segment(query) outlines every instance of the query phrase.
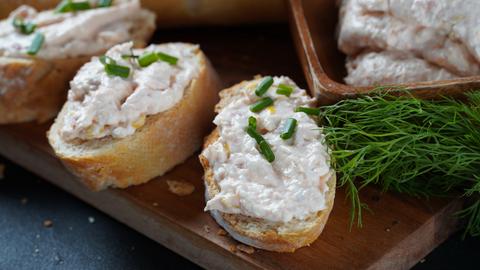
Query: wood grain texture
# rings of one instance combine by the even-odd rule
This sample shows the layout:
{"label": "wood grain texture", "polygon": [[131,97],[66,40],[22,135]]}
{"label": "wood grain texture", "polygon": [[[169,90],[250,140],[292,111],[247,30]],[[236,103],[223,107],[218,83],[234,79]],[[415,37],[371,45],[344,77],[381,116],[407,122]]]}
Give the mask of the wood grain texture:
{"label": "wood grain texture", "polygon": [[[336,33],[338,18],[338,8],[335,0],[288,0],[288,4],[291,28],[298,55],[301,61],[308,84],[313,94],[318,97],[320,104],[331,104],[342,99],[355,97],[356,95],[370,92],[376,86],[364,87],[358,87],[347,85],[342,81],[346,74],[345,65],[345,55],[337,49]],[[392,89],[400,88],[407,89],[414,95],[423,98],[436,98],[442,96],[448,96],[461,97],[467,90],[480,90],[480,76],[472,76],[463,78],[439,81],[415,82],[396,85],[392,85]]]}
{"label": "wood grain texture", "polygon": [[[112,189],[97,193],[87,190],[75,177],[70,174],[54,156],[44,136],[49,125],[22,124],[14,126],[0,126],[0,153],[106,213],[194,262],[209,269],[408,269],[425,256],[455,230],[456,221],[451,214],[461,207],[461,201],[435,200],[420,200],[392,194],[383,194],[373,187],[362,190],[361,197],[372,211],[364,214],[364,228],[349,228],[349,204],[343,189],[338,189],[333,211],[323,233],[310,247],[302,248],[292,254],[282,254],[258,250],[250,255],[240,252],[230,252],[230,246],[238,244],[234,240],[217,234],[219,227],[207,213],[203,212],[204,203],[203,172],[195,155],[166,175],[143,185],[122,190]],[[156,36],[154,42],[181,41],[201,44],[202,49],[209,57],[226,85],[231,85],[259,73],[266,75],[288,75],[304,87],[301,68],[295,56],[293,45],[286,25],[262,27],[232,28],[211,28],[164,31]],[[182,180],[195,184],[195,192],[182,198],[169,192],[166,180]],[[204,229],[209,226],[209,233]]]}

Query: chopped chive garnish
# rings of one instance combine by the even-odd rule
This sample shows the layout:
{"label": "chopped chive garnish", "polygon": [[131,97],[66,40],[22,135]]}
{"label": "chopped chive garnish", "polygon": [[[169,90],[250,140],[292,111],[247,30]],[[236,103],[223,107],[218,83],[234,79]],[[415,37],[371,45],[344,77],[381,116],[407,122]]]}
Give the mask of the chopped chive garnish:
{"label": "chopped chive garnish", "polygon": [[97,6],[98,7],[110,7],[112,4],[112,0],[99,0]]}
{"label": "chopped chive garnish", "polygon": [[257,143],[258,144],[265,139],[256,131],[256,129],[251,126],[248,126],[246,129],[247,134],[254,139]]}
{"label": "chopped chive garnish", "polygon": [[108,56],[104,55],[99,57],[99,61],[104,65],[111,64],[116,64],[116,61],[112,58]]}
{"label": "chopped chive garnish", "polygon": [[285,95],[285,96],[289,97],[293,91],[293,88],[291,86],[283,84],[279,84],[276,93],[281,95]]}
{"label": "chopped chive garnish", "polygon": [[161,52],[157,52],[158,59],[162,61],[166,62],[172,65],[176,65],[178,61],[178,58]]}
{"label": "chopped chive garnish", "polygon": [[36,24],[32,23],[28,22],[30,23],[26,23],[21,29],[22,29],[21,32],[28,35],[29,34],[33,33],[35,30],[37,26]]}
{"label": "chopped chive garnish", "polygon": [[250,106],[250,111],[255,112],[255,113],[259,112],[273,104],[274,102],[270,97],[266,97],[259,100],[255,103]]}
{"label": "chopped chive garnish", "polygon": [[305,113],[309,115],[313,115],[318,116],[320,113],[320,109],[318,108],[301,107],[297,107],[295,110],[295,112],[301,112]]}
{"label": "chopped chive garnish", "polygon": [[118,76],[124,78],[128,78],[130,74],[130,68],[126,66],[123,66],[115,64],[106,64],[105,66],[105,70],[107,74],[114,76]]}
{"label": "chopped chive garnish", "polygon": [[264,140],[259,144],[261,152],[268,162],[272,163],[275,159],[275,156],[272,150],[271,149],[270,145]]}
{"label": "chopped chive garnish", "polygon": [[251,116],[248,119],[248,126],[254,128],[252,129],[256,129],[257,123],[256,123],[257,121],[255,117]]}
{"label": "chopped chive garnish", "polygon": [[130,74],[130,68],[126,66],[117,65],[115,60],[108,56],[104,55],[99,57],[99,60],[104,66],[105,71],[108,75],[117,76],[124,78],[128,78]]}
{"label": "chopped chive garnish", "polygon": [[91,6],[89,2],[88,1],[78,2],[74,2],[71,0],[64,0],[56,7],[55,12],[60,13],[74,12],[79,11],[91,9]]}
{"label": "chopped chive garnish", "polygon": [[275,159],[274,153],[272,151],[269,144],[266,141],[249,123],[249,125],[246,129],[247,134],[253,138],[257,143],[258,144],[260,149],[260,153],[265,157],[268,162],[272,163]]}
{"label": "chopped chive garnish", "polygon": [[279,136],[284,140],[290,139],[293,135],[295,131],[297,124],[297,120],[293,118],[288,118],[285,124],[283,133]]}
{"label": "chopped chive garnish", "polygon": [[86,2],[72,2],[72,10],[75,11],[79,11],[91,9],[91,6],[89,2],[85,1]]}
{"label": "chopped chive garnish", "polygon": [[34,32],[37,26],[36,24],[30,22],[26,23],[25,23],[23,19],[15,18],[14,18],[12,22],[12,25],[23,34],[29,35],[30,34]]}
{"label": "chopped chive garnish", "polygon": [[59,13],[71,11],[70,9],[71,1],[72,0],[64,0],[60,2],[55,9],[55,12]]}
{"label": "chopped chive garnish", "polygon": [[147,67],[155,62],[159,61],[163,61],[168,63],[172,65],[176,65],[178,61],[178,58],[161,52],[146,52],[138,58],[138,64],[142,67]]}
{"label": "chopped chive garnish", "polygon": [[142,67],[147,67],[153,63],[157,61],[158,61],[158,57],[156,53],[154,52],[149,52],[145,53],[138,58],[138,64]]}
{"label": "chopped chive garnish", "polygon": [[33,39],[33,40],[27,52],[30,55],[36,55],[41,48],[44,42],[44,35],[41,33],[37,33]]}
{"label": "chopped chive garnish", "polygon": [[255,93],[257,96],[261,96],[265,94],[273,83],[273,79],[271,76],[267,76],[258,84],[256,89],[255,92]]}

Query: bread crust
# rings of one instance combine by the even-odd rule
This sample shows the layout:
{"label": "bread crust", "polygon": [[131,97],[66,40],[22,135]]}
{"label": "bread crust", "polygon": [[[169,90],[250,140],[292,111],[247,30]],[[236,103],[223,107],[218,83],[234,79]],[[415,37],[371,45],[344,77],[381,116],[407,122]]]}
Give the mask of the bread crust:
{"label": "bread crust", "polygon": [[[153,11],[157,14],[157,23],[159,27],[183,26],[202,25],[232,25],[244,23],[274,22],[285,21],[286,7],[283,0],[264,0],[260,1],[254,0],[197,0],[193,1],[189,0],[142,0],[142,6]],[[40,10],[52,8],[58,4],[59,0],[9,0],[0,2],[0,18],[8,16],[8,13],[22,4],[30,5]]]}
{"label": "bread crust", "polygon": [[[144,126],[136,130],[134,134],[128,137],[115,139],[110,137],[82,142],[66,142],[60,137],[59,132],[67,111],[65,105],[48,133],[48,139],[56,154],[69,169],[76,175],[92,190],[100,190],[110,187],[123,188],[144,183],[157,176],[162,175],[176,165],[180,164],[200,148],[204,136],[210,130],[214,112],[213,108],[218,99],[218,92],[221,86],[218,76],[208,60],[199,49],[197,55],[198,55],[201,65],[199,76],[193,80],[186,90],[183,97],[175,106],[168,110],[155,115],[147,116]],[[65,147],[74,148],[75,151],[68,151]]]}
{"label": "bread crust", "polygon": [[[20,58],[0,56],[0,124],[7,124],[34,121],[41,123],[53,118],[58,112],[65,100],[70,81],[81,66],[90,60],[93,55],[86,56],[49,60],[33,57],[25,56],[25,58]],[[143,18],[135,22],[134,33],[132,33],[132,38],[137,46],[144,46],[154,32],[154,26],[150,27]],[[104,50],[97,53],[100,54],[104,53]]]}
{"label": "bread crust", "polygon": [[[210,211],[213,218],[235,239],[243,243],[262,249],[279,252],[293,252],[300,247],[307,246],[317,239],[323,230],[333,207],[336,187],[336,174],[331,170],[331,176],[327,182],[329,189],[326,195],[326,209],[313,214],[304,221],[294,220],[287,223],[275,223],[259,218],[254,218],[239,214],[227,214],[216,210]],[[213,170],[205,156],[201,155],[198,157],[204,169],[205,197],[207,201],[221,191],[213,176]],[[251,83],[251,81],[244,81],[220,92],[221,101],[217,104],[216,109],[217,113],[234,99],[245,85]],[[204,144],[204,149],[219,139],[219,131],[217,127],[210,135],[206,137]],[[253,231],[251,227],[257,227]],[[258,76],[255,80],[259,81]]]}

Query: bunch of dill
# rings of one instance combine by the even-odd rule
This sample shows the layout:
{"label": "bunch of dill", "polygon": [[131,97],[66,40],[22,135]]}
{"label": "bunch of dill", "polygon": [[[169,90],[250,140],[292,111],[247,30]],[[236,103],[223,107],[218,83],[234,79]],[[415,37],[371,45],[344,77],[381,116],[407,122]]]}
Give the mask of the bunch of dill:
{"label": "bunch of dill", "polygon": [[418,99],[408,95],[399,97],[386,94],[367,96],[342,101],[334,105],[323,107],[320,114],[327,144],[332,150],[332,164],[340,176],[339,185],[346,186],[348,195],[352,202],[351,217],[352,224],[356,216],[359,225],[361,225],[361,211],[365,206],[360,201],[359,190],[368,185],[373,184],[381,186],[384,191],[391,190],[417,196],[453,196],[457,194],[468,198],[470,204],[458,214],[467,220],[466,232],[477,237],[480,233],[480,91],[467,94],[467,99],[463,102],[447,98],[435,101]]}

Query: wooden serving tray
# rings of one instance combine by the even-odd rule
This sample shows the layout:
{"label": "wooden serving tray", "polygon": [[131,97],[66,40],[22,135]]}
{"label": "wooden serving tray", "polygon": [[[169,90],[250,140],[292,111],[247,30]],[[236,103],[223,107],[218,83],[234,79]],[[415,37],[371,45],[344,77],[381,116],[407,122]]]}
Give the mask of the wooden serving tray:
{"label": "wooden serving tray", "polygon": [[[457,220],[451,215],[461,207],[462,202],[457,200],[420,200],[394,194],[384,194],[371,187],[362,190],[361,197],[372,211],[364,214],[364,228],[349,227],[350,206],[343,189],[338,189],[333,211],[323,233],[316,242],[291,254],[285,254],[258,250],[251,254],[231,250],[237,243],[229,237],[218,235],[219,227],[209,215],[203,211],[204,203],[203,172],[196,155],[163,176],[143,185],[122,190],[112,189],[96,193],[88,190],[70,173],[66,170],[54,155],[44,136],[49,124],[42,125],[28,124],[0,126],[0,154],[14,161],[136,230],[203,267],[211,269],[407,269],[424,257],[455,230]],[[158,34],[154,42],[173,41],[188,41],[201,44],[227,85],[249,78],[258,73],[277,75],[287,75],[304,85],[301,72],[286,25],[279,25],[257,28],[214,28],[165,31]],[[188,181],[196,187],[192,195],[181,197],[169,192],[166,182],[170,179]]]}
{"label": "wooden serving tray", "polygon": [[[364,87],[357,87],[344,84],[343,79],[346,75],[345,64],[345,55],[337,49],[336,31],[338,20],[338,12],[337,1],[333,0],[288,0],[291,28],[297,51],[310,89],[314,95],[318,97],[320,104],[330,104],[342,99],[371,91],[376,86]],[[392,89],[400,88],[409,90],[415,95],[424,98],[433,98],[441,96],[461,96],[465,91],[480,89],[480,76],[473,76],[458,79],[424,82],[415,82],[392,86]]]}

